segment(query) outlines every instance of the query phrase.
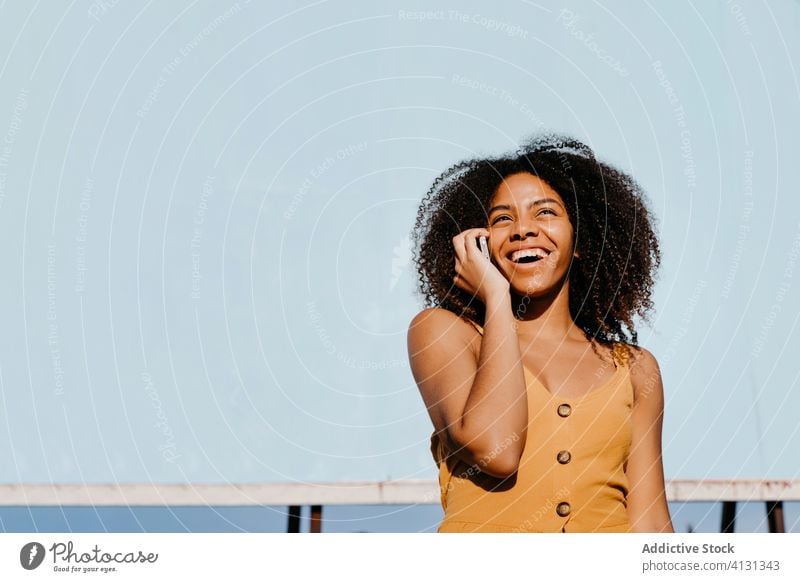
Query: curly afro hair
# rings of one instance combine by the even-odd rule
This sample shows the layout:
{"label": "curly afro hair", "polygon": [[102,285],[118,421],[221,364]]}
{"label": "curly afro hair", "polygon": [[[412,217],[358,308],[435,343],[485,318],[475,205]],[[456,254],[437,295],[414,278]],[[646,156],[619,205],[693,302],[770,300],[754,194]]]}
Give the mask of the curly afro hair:
{"label": "curly afro hair", "polygon": [[617,343],[638,344],[633,320],[637,315],[645,320],[653,306],[651,299],[654,273],[660,262],[660,253],[651,215],[646,206],[642,190],[630,176],[596,159],[593,151],[585,144],[566,136],[547,135],[530,138],[515,153],[487,159],[471,159],[453,165],[436,178],[420,205],[412,236],[420,290],[427,306],[437,306],[484,325],[485,308],[483,302],[454,285],[455,257],[452,238],[468,228],[487,228],[490,200],[504,179],[513,174],[525,172],[535,175],[550,185],[562,197],[575,233],[574,245],[581,259],[572,261],[568,276],[570,288],[569,305],[572,318],[588,339],[607,345]]}

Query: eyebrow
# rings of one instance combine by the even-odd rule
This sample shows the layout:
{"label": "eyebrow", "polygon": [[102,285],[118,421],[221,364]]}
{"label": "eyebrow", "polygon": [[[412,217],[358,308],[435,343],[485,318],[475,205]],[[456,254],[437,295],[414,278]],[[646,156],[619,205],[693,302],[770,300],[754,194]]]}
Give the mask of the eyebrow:
{"label": "eyebrow", "polygon": [[[528,206],[531,207],[548,203],[555,203],[563,208],[563,204],[561,204],[558,200],[551,198],[543,198],[532,201]],[[511,207],[508,205],[496,205],[489,210],[489,215],[496,211],[501,210],[511,210]]]}

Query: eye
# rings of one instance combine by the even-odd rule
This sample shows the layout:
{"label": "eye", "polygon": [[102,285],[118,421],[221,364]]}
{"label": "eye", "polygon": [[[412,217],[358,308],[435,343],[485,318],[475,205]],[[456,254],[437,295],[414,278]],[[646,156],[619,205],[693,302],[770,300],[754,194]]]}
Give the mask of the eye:
{"label": "eye", "polygon": [[542,208],[537,214],[537,216],[544,215],[546,215],[557,216],[557,215],[556,211],[551,208]]}
{"label": "eye", "polygon": [[500,215],[492,220],[491,223],[493,225],[499,222],[504,219],[511,220],[511,218],[509,216],[505,215]]}

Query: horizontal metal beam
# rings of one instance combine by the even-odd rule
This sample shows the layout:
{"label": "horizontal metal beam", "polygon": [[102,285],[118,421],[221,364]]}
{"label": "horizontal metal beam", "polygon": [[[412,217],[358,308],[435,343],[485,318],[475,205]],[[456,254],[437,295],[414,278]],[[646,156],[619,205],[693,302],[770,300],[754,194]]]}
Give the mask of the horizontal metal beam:
{"label": "horizontal metal beam", "polygon": [[[40,483],[0,484],[0,505],[7,506],[268,506],[291,505],[351,505],[394,504],[399,505],[438,504],[440,500],[438,482],[434,480],[400,480],[402,481],[306,483],[175,484],[167,483],[76,484],[66,483],[44,484]],[[671,501],[800,501],[800,480],[671,480],[666,483],[667,498]]]}
{"label": "horizontal metal beam", "polygon": [[800,480],[755,480],[737,479],[735,480],[673,480],[666,483],[667,498],[672,501],[796,501],[800,500]]}
{"label": "horizontal metal beam", "polygon": [[438,482],[430,480],[405,480],[401,481],[373,482],[290,483],[207,484],[139,483],[99,484],[70,484],[66,483],[44,484],[0,484],[0,505],[42,506],[254,506],[287,505],[422,504],[439,502]]}

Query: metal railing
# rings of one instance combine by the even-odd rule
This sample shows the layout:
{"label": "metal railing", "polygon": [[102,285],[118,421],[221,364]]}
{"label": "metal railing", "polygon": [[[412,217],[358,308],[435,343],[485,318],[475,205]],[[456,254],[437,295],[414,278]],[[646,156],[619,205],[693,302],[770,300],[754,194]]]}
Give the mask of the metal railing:
{"label": "metal railing", "polygon": [[[122,483],[118,484],[44,483],[0,484],[0,505],[7,506],[267,506],[288,505],[287,532],[298,533],[302,506],[311,506],[310,533],[322,532],[322,509],[324,505],[397,505],[440,504],[440,492],[438,482],[434,480],[401,480],[394,481],[294,483],[186,484],[156,483]],[[769,532],[785,532],[783,501],[800,501],[800,480],[737,480],[667,480],[666,485],[667,500],[681,502],[723,502],[720,531],[726,533],[735,531],[736,502],[765,502]]]}

